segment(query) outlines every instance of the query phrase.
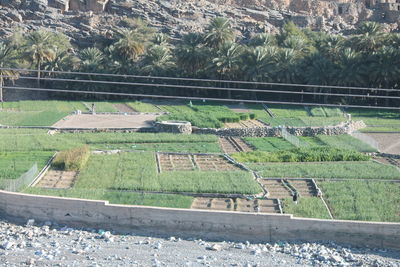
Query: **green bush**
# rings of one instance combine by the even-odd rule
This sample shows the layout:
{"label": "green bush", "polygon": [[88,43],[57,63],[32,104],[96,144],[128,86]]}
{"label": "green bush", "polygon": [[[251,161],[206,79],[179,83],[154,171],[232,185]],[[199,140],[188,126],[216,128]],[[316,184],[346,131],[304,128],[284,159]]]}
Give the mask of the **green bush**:
{"label": "green bush", "polygon": [[286,151],[266,152],[262,151],[244,152],[237,153],[233,154],[233,158],[239,161],[244,162],[252,162],[256,163],[267,162],[311,162],[334,161],[365,161],[370,159],[371,157],[355,151],[345,150],[327,147],[318,147],[316,148],[298,148]]}
{"label": "green bush", "polygon": [[249,113],[249,118],[253,120],[257,118],[255,117],[257,117],[255,113]]}
{"label": "green bush", "polygon": [[52,164],[53,168],[69,171],[76,171],[82,169],[86,164],[89,158],[90,154],[89,146],[82,146],[84,147],[80,147],[64,151],[59,152],[56,156]]}

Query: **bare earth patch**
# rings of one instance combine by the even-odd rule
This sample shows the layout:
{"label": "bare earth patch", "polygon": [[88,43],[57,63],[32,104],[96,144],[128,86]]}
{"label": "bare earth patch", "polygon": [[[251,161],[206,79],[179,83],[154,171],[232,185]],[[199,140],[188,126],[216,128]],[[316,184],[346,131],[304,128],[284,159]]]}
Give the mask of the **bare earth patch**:
{"label": "bare earth patch", "polygon": [[158,156],[160,171],[190,171],[194,170],[209,171],[229,171],[240,170],[239,168],[230,162],[222,156],[218,155],[207,155],[185,154],[178,154],[158,153],[157,158]]}
{"label": "bare earth patch", "polygon": [[152,127],[154,122],[158,115],[144,114],[146,115],[135,115],[99,114],[94,115],[90,114],[83,114],[79,115],[70,115],[59,121],[53,125],[53,127],[62,128],[137,128]]}
{"label": "bare earth patch", "polygon": [[380,152],[391,154],[400,154],[400,134],[398,133],[366,133],[366,134],[374,139],[379,144],[379,148]]}
{"label": "bare earth patch", "polygon": [[65,171],[53,170],[49,170],[46,174],[36,185],[36,187],[43,188],[55,188],[64,189],[71,188],[75,180],[77,175],[77,171]]}

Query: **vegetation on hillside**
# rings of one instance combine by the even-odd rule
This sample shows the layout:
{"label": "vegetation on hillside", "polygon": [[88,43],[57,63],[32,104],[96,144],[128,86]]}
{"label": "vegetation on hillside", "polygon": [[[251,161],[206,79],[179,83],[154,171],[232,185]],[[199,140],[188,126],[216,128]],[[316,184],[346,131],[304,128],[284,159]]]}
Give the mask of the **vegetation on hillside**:
{"label": "vegetation on hillside", "polygon": [[[83,49],[74,49],[64,34],[41,30],[26,33],[16,32],[8,39],[0,41],[0,67],[28,67],[38,70],[36,77],[37,85],[72,89],[83,88],[90,90],[110,90],[109,86],[74,82],[68,84],[43,80],[49,76],[59,77],[78,78],[73,75],[57,75],[43,72],[47,70],[77,71],[84,72],[168,76],[287,83],[393,88],[399,88],[400,60],[400,34],[383,32],[378,24],[374,22],[362,23],[358,29],[348,36],[334,35],[322,32],[314,32],[309,29],[300,29],[290,22],[283,26],[280,32],[274,35],[266,33],[255,35],[250,39],[243,39],[236,35],[228,19],[214,17],[202,32],[191,32],[178,39],[173,39],[150,28],[143,21],[135,20],[128,24],[124,30],[116,32],[111,40]],[[206,92],[187,88],[166,88],[130,87],[122,85],[112,91],[117,92],[152,93],[175,94],[220,97],[246,96],[254,97],[256,95],[245,92],[210,90]],[[344,96],[304,95],[292,94],[284,99],[292,98],[301,101],[310,101],[375,105],[375,104],[398,106],[398,100],[388,100],[373,98],[351,98]],[[357,90],[321,89],[303,87],[304,91],[319,93],[332,92],[357,94],[362,92]],[[315,111],[311,112],[316,116],[331,116],[337,114],[336,110]],[[269,93],[256,96],[260,98],[283,100],[283,95]],[[235,88],[239,86],[234,83],[223,83],[213,82],[208,85]],[[398,96],[399,92],[376,91],[370,92],[384,96]],[[111,79],[90,75],[85,76],[79,75],[79,79]],[[15,79],[19,76],[12,72],[4,72],[6,79]],[[239,85],[246,88],[260,88],[252,85]],[[288,86],[280,89],[291,91],[295,89]],[[180,85],[197,83],[180,81]],[[126,81],[139,81],[127,78]],[[0,89],[4,81],[0,80]]]}

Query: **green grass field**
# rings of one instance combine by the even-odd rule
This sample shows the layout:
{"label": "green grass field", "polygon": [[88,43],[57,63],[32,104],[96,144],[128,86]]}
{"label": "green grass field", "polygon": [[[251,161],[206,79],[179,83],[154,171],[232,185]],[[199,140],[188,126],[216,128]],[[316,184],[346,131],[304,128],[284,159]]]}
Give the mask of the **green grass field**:
{"label": "green grass field", "polygon": [[46,195],[62,197],[67,197],[98,200],[106,200],[113,204],[139,205],[160,207],[183,208],[190,208],[193,198],[189,196],[178,195],[174,194],[154,194],[133,192],[113,191],[90,189],[80,189],[58,190],[35,188],[26,188],[23,192],[25,193],[41,195]]}
{"label": "green grass field", "polygon": [[261,192],[261,189],[253,179],[249,172],[241,171],[227,171],[223,172],[207,171],[184,171],[166,172],[158,173],[154,153],[146,152],[141,153],[124,153],[112,155],[93,155],[90,159],[86,169],[82,170],[74,187],[81,189],[86,188],[128,190],[161,191],[166,192],[194,192],[198,193],[202,192],[213,193],[240,193],[251,194]]}
{"label": "green grass field", "polygon": [[53,154],[48,152],[0,152],[0,179],[15,179],[19,177],[24,173],[28,171],[36,162],[38,166],[38,169],[42,169],[46,164]]}
{"label": "green grass field", "polygon": [[327,210],[321,199],[317,197],[312,197],[308,198],[299,198],[297,206],[291,198],[287,198],[282,201],[283,205],[283,209],[284,213],[292,214],[297,217],[317,218],[322,219],[331,219]]}
{"label": "green grass field", "polygon": [[289,150],[295,148],[295,146],[294,146],[286,140],[280,137],[260,137],[262,138],[256,137],[245,137],[244,140],[257,149],[257,150],[269,152],[273,152],[281,150]]}
{"label": "green grass field", "polygon": [[333,214],[334,218],[338,219],[351,220],[381,221],[390,222],[400,222],[400,183],[379,182],[365,181],[341,181],[339,182],[318,182],[319,185],[324,193],[324,197]]}
{"label": "green grass field", "polygon": [[263,177],[296,178],[336,178],[359,179],[400,179],[400,171],[396,167],[387,165],[372,161],[361,162],[329,162],[307,163],[265,163],[261,164],[257,163],[249,164],[251,163],[245,164],[250,168],[260,173]]}
{"label": "green grass field", "polygon": [[139,112],[162,112],[162,110],[161,110],[154,105],[149,103],[139,102],[141,101],[137,101],[133,102],[126,102],[126,104],[135,110]]}
{"label": "green grass field", "polygon": [[84,104],[80,101],[59,101],[51,100],[49,101],[26,101],[8,102],[4,102],[4,108],[9,109],[15,111],[44,111],[61,112],[65,112],[69,113],[75,111],[75,110],[88,111]]}
{"label": "green grass field", "polygon": [[10,112],[0,111],[0,124],[10,126],[50,126],[63,118],[69,114],[67,112],[53,111],[55,112],[49,111],[40,111],[18,112]]}
{"label": "green grass field", "polygon": [[52,136],[47,134],[47,131],[43,130],[17,129],[0,129],[0,151],[55,151],[64,150],[84,145],[88,145],[93,149],[114,149],[119,148],[133,150],[169,150],[176,151],[181,148],[194,152],[221,152],[218,143],[218,137],[211,135],[184,135],[164,133],[155,134],[153,133],[80,133],[74,134],[70,133],[58,134]]}
{"label": "green grass field", "polygon": [[353,120],[363,120],[368,127],[360,130],[362,132],[400,132],[400,111],[391,110],[371,109],[351,108],[346,111],[352,115]]}

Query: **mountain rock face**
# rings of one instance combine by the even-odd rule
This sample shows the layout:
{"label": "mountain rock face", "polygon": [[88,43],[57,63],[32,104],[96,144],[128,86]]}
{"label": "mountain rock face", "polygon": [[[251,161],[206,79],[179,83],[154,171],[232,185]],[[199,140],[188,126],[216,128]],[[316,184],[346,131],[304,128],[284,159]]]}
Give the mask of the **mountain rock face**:
{"label": "mountain rock face", "polygon": [[90,45],[97,41],[112,37],[115,28],[126,26],[130,18],[141,18],[151,25],[177,38],[185,32],[201,31],[211,18],[217,16],[229,17],[237,30],[246,37],[255,32],[276,32],[286,22],[290,20],[302,27],[308,27],[312,29],[337,33],[352,30],[356,24],[366,20],[373,20],[383,22],[388,31],[394,31],[399,29],[400,15],[400,3],[396,3],[396,0],[0,0],[0,38],[10,35],[16,27],[26,31],[41,28],[45,28],[66,33],[77,44],[84,46]]}

